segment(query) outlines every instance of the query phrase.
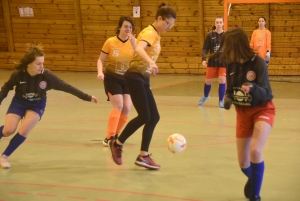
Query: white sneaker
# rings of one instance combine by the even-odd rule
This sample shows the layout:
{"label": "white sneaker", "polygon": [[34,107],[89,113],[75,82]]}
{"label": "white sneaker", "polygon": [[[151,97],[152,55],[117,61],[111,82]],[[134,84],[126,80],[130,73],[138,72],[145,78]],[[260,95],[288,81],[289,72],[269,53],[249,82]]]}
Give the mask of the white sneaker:
{"label": "white sneaker", "polygon": [[1,168],[6,169],[12,168],[11,167],[7,159],[8,157],[4,155],[2,155],[1,154],[0,159]]}

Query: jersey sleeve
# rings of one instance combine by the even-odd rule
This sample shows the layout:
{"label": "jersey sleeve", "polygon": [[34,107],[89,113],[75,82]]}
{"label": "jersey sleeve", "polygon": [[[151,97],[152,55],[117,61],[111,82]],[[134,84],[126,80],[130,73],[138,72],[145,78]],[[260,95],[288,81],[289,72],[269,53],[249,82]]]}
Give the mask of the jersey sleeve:
{"label": "jersey sleeve", "polygon": [[155,35],[156,37],[156,35],[153,30],[145,30],[147,31],[142,31],[144,32],[140,33],[139,38],[140,36],[140,41],[144,41],[151,45],[155,42],[156,38]]}
{"label": "jersey sleeve", "polygon": [[106,54],[109,54],[110,48],[110,39],[107,39],[104,44],[101,51],[102,52]]}
{"label": "jersey sleeve", "polygon": [[204,44],[202,50],[202,61],[206,61],[206,56],[207,58],[208,52],[209,50],[211,45],[210,43],[210,39],[211,37],[209,33],[206,37],[205,42],[204,40]]}
{"label": "jersey sleeve", "polygon": [[63,91],[71,94],[78,97],[79,98],[86,101],[91,101],[92,97],[89,95],[76,88],[65,82],[52,73],[52,72],[48,70],[44,72],[45,76],[46,76],[50,83],[50,85],[49,89],[51,89]]}
{"label": "jersey sleeve", "polygon": [[273,96],[272,93],[269,81],[269,79],[267,67],[265,61],[261,58],[259,57],[257,62],[255,65],[255,72],[257,76],[257,81],[256,83],[252,83],[251,82],[252,86],[249,93],[254,97],[253,101],[256,101],[251,103],[253,105],[259,105],[263,104],[268,101],[272,99]]}
{"label": "jersey sleeve", "polygon": [[0,96],[0,106],[4,98],[6,98],[9,91],[12,90],[13,90],[14,86],[16,86],[17,82],[17,78],[18,72],[13,72],[8,81],[4,83],[5,84],[1,87]]}

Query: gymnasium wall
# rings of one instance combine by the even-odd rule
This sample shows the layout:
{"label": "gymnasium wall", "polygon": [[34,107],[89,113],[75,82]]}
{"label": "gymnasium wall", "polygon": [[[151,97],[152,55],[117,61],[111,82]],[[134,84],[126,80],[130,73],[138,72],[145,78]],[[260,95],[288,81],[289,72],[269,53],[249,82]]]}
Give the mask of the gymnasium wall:
{"label": "gymnasium wall", "polygon": [[[16,63],[25,52],[25,44],[33,41],[43,43],[46,55],[45,60],[45,66],[51,70],[74,71],[97,71],[96,65],[102,46],[107,38],[115,35],[115,29],[120,15],[127,15],[132,16],[132,6],[141,6],[141,18],[134,18],[136,34],[145,27],[154,22],[157,6],[162,1],[156,0],[40,0],[0,0],[0,69],[12,69],[14,60]],[[211,31],[215,17],[219,15],[223,16],[223,0],[166,0],[177,12],[177,19],[172,30],[162,35],[162,48],[161,55],[158,60],[159,72],[167,74],[204,74],[205,70],[201,64],[202,47],[206,34]],[[257,26],[257,16],[263,15],[275,23],[269,30],[293,30],[293,36],[280,34],[272,35],[272,59],[269,66],[269,74],[284,75],[300,75],[299,48],[300,44],[299,40],[300,32],[299,27],[291,27],[287,20],[300,20],[300,3],[296,5],[290,4],[280,4],[257,6],[241,5],[240,8],[248,12],[250,7],[251,15],[246,17],[250,20],[249,27],[244,27],[249,35]],[[34,17],[19,17],[19,6],[33,6]],[[236,15],[241,14],[232,12],[232,19],[238,22]],[[289,65],[285,64],[284,59],[288,59]],[[277,42],[277,38],[283,42]],[[282,54],[276,53],[276,49]],[[295,57],[292,61],[289,57]],[[294,44],[290,46],[285,44]]]}

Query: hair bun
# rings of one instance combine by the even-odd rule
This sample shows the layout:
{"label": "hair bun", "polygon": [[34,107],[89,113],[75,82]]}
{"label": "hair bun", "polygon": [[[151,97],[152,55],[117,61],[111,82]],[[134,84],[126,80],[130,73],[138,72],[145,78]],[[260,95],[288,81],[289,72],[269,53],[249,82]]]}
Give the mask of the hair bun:
{"label": "hair bun", "polygon": [[166,6],[170,7],[170,5],[169,4],[165,2],[161,2],[161,5],[160,3],[159,8]]}

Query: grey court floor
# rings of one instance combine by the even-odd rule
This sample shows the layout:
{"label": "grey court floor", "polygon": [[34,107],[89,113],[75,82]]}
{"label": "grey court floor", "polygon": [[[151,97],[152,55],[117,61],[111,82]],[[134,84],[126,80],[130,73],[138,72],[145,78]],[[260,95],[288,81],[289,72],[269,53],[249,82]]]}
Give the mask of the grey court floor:
{"label": "grey court floor", "polygon": [[[197,201],[247,201],[243,194],[243,189],[246,179],[238,167],[235,142],[235,112],[233,108],[229,111],[218,108],[218,83],[214,81],[211,93],[211,98],[202,106],[198,106],[198,100],[202,96],[204,76],[182,76],[158,75],[151,79],[151,85],[159,110],[161,119],[156,128],[149,152],[156,161],[163,167],[157,171],[151,171],[135,166],[134,162],[139,152],[141,137],[141,128],[124,145],[122,166],[118,166],[112,162],[108,148],[102,146],[101,141],[105,135],[108,115],[111,109],[110,103],[106,101],[102,81],[96,80],[96,73],[81,73],[55,72],[59,77],[87,93],[95,95],[98,99],[98,104],[85,102],[69,94],[54,90],[48,91],[48,101],[46,110],[42,119],[30,134],[25,142],[9,159],[12,166],[10,170],[0,169],[0,201],[65,201],[79,200],[108,201],[170,201],[174,200]],[[300,201],[300,83],[271,82],[274,95],[274,100],[277,110],[275,124],[265,148],[264,154],[265,162],[265,175],[261,195],[264,201]],[[177,154],[170,153],[166,146],[166,138],[173,133],[179,133],[185,136],[188,145],[184,152]],[[0,124],[4,124],[5,114],[14,93],[12,91],[0,106]],[[11,71],[0,71],[0,81],[1,87],[10,75]],[[0,140],[0,153],[4,150],[9,143],[10,137]],[[130,117],[136,117],[136,112],[133,107]]]}

